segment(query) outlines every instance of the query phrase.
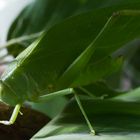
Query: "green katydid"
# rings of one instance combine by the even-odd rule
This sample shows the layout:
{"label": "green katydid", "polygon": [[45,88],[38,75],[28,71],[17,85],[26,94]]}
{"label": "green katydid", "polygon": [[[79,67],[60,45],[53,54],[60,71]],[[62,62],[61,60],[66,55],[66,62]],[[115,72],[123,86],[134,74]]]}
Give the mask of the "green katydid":
{"label": "green katydid", "polygon": [[[79,16],[72,17],[53,27],[47,32],[42,34],[41,37],[34,42],[17,57],[14,62],[10,64],[6,71],[3,75],[1,79],[0,96],[1,100],[9,105],[16,106],[11,117],[10,121],[0,121],[0,123],[7,125],[13,124],[17,117],[19,111],[20,113],[20,107],[26,100],[35,102],[44,101],[58,96],[62,96],[70,94],[74,94],[75,98],[82,113],[88,125],[91,132],[95,134],[95,132],[83,108],[79,98],[75,91],[75,87],[81,85],[79,79],[87,74],[92,73],[92,69],[87,71],[88,66],[93,63],[93,65],[96,61],[100,61],[125,44],[130,41],[140,36],[140,32],[134,32],[139,29],[140,21],[140,11],[126,10],[120,11],[113,14],[110,18],[106,19],[106,15],[104,14],[104,10],[99,10],[101,14],[97,15],[95,11],[90,12],[78,15]],[[119,36],[120,32],[131,33],[129,36],[127,34],[124,38],[123,34]],[[112,40],[108,41],[107,36],[109,35]],[[74,81],[79,81],[77,83]]]}

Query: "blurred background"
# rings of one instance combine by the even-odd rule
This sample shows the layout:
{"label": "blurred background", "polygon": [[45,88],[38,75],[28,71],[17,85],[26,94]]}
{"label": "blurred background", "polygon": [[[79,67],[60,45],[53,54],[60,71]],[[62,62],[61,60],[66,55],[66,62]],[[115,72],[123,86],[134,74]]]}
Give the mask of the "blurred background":
{"label": "blurred background", "polygon": [[[0,0],[0,47],[4,46],[5,45],[8,32],[8,31],[10,27],[10,26],[15,19],[25,6],[26,6],[32,1],[34,0],[21,0],[23,1],[19,0]],[[14,58],[11,56],[7,56],[7,50],[6,49],[2,49],[0,52],[0,57],[6,56],[4,59],[4,61],[8,61],[8,62],[12,60]],[[7,65],[1,65],[0,68],[0,75],[2,74],[6,66]]]}
{"label": "blurred background", "polygon": [[4,44],[5,42],[7,33],[9,28],[11,24],[14,20],[16,17],[24,7],[32,1],[34,0],[0,0],[0,44]]}

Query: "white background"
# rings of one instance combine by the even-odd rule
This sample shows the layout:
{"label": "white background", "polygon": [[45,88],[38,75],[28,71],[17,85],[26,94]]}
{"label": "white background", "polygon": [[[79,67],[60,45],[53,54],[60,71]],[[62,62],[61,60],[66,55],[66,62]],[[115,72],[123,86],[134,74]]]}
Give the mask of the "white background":
{"label": "white background", "polygon": [[19,13],[29,2],[34,1],[32,0],[0,0],[0,45],[4,44],[6,39],[7,32],[9,28],[9,27],[15,18]]}

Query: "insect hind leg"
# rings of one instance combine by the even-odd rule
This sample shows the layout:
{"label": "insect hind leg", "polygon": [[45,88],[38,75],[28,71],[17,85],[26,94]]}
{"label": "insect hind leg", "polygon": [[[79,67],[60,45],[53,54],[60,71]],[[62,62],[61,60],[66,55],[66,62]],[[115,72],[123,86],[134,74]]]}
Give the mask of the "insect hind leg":
{"label": "insect hind leg", "polygon": [[95,135],[95,131],[92,126],[90,121],[89,120],[87,115],[83,107],[79,97],[75,91],[74,93],[75,99],[83,115],[90,130],[91,134]]}
{"label": "insect hind leg", "polygon": [[85,111],[84,110],[81,102],[77,94],[73,88],[70,88],[66,89],[55,92],[41,96],[35,101],[37,102],[41,102],[46,101],[50,99],[52,99],[56,97],[67,95],[72,94],[74,94],[75,98],[76,101],[84,117],[89,128],[91,133],[94,135],[95,135],[95,132],[87,116]]}

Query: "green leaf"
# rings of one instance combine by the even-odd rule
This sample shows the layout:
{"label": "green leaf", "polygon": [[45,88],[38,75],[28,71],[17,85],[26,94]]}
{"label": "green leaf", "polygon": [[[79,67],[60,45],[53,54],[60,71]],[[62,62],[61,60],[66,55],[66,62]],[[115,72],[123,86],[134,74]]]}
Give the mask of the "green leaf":
{"label": "green leaf", "polygon": [[[133,0],[133,3],[131,0],[127,0],[127,2],[124,0],[115,1],[114,3],[114,0],[94,0],[96,1],[90,0],[66,0],[68,1],[60,0],[43,0],[37,1],[39,0],[34,0],[31,4],[26,7],[23,10],[15,20],[11,27],[9,31],[8,38],[8,40],[12,38],[17,38],[17,37],[29,34],[32,34],[40,31],[47,27],[48,28],[54,24],[55,24],[63,20],[67,17],[91,10],[96,9],[100,9],[102,8],[116,6],[116,5],[120,7],[122,6],[127,7],[127,5],[131,5],[132,8],[134,6],[131,4],[134,4],[136,9],[136,4],[140,2],[137,0]],[[45,14],[45,19],[44,17]]]}
{"label": "green leaf", "polygon": [[127,92],[124,94],[114,97],[113,98],[113,99],[118,100],[126,101],[133,102],[140,102],[140,87],[138,87],[138,88],[130,90],[131,91]]}
{"label": "green leaf", "polygon": [[73,140],[71,139],[78,140],[139,140],[140,135],[138,134],[140,133],[137,133],[126,135],[120,133],[120,135],[109,135],[95,136],[84,134],[70,134],[55,136],[47,138],[37,138],[39,137],[35,138],[30,139],[32,140]]}
{"label": "green leaf", "polygon": [[33,102],[28,104],[31,105],[31,108],[38,111],[43,113],[50,117],[51,118],[53,118],[64,109],[65,106],[68,101],[63,97],[59,97],[55,98],[46,102],[40,103],[35,103]]}
{"label": "green leaf", "polygon": [[[54,25],[61,22],[62,21],[67,18],[72,16],[95,9],[98,9],[110,7],[114,7],[112,12],[118,9],[117,7],[128,9],[131,4],[131,8],[136,8],[139,3],[139,0],[132,0],[134,1],[129,0],[125,1],[125,0],[114,1],[114,0],[69,0],[66,1],[62,0],[34,0],[33,2],[24,9],[23,10],[15,20],[11,26],[10,30],[9,31],[7,39],[12,41],[13,43],[11,44],[7,43],[8,50],[12,55],[16,56],[32,42],[36,37],[31,38],[30,36],[34,36],[34,34],[35,34],[44,30],[44,29],[48,30],[49,29]],[[24,37],[28,37],[29,38],[23,40]],[[18,42],[20,38],[21,40],[22,41]]]}
{"label": "green leaf", "polygon": [[77,105],[74,100],[70,102],[66,109],[62,113],[43,128],[34,136],[33,136],[32,140],[38,139],[39,140],[56,140],[54,139],[60,140],[58,139],[67,140],[74,139],[79,140],[77,139],[92,140],[113,140],[118,140],[133,139],[138,140],[140,135],[140,124],[139,126],[140,120],[140,113],[139,106],[140,108],[140,103],[130,102],[126,102],[111,100],[104,100],[100,99],[96,100],[90,99],[84,97],[81,101],[86,112],[89,118],[92,123],[97,135],[95,136],[91,135],[83,117]]}
{"label": "green leaf", "polygon": [[[66,0],[68,1],[60,0],[34,0],[31,4],[26,7],[25,8],[15,20],[10,29],[8,35],[7,39],[9,40],[12,39],[10,42],[12,41],[12,43],[8,43],[7,45],[8,49],[9,52],[15,56],[29,45],[33,40],[37,38],[37,36],[32,38],[29,36],[35,36],[33,35],[39,32],[40,32],[45,29],[46,31],[54,25],[73,15],[83,12],[84,12],[93,8],[99,7],[99,4],[91,0],[81,1],[83,0]],[[25,38],[26,36],[26,39],[22,39]],[[18,38],[16,39],[13,38]],[[19,41],[20,39],[20,43]]]}

